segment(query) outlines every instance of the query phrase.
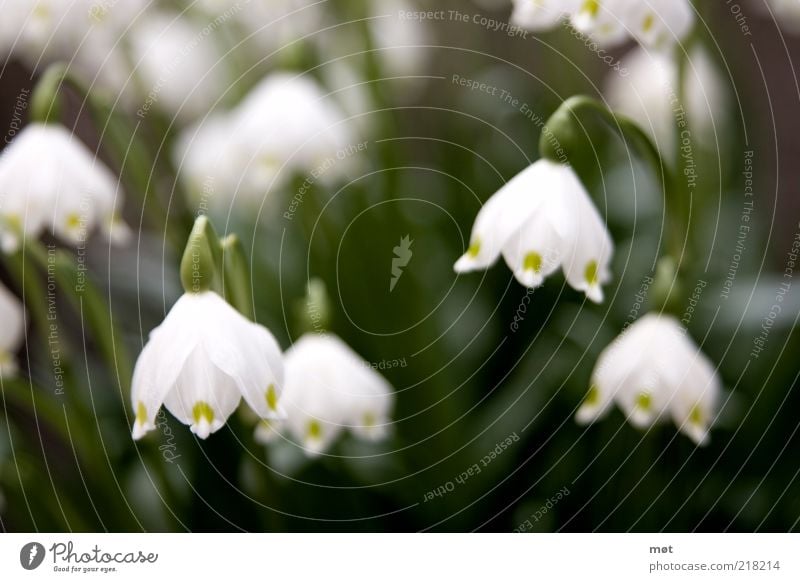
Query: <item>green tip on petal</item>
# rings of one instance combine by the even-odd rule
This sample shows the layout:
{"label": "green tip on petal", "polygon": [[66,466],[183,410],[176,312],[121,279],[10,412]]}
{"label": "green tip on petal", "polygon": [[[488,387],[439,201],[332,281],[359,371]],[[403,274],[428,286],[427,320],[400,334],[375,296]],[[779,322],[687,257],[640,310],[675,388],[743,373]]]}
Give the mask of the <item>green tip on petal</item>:
{"label": "green tip on petal", "polygon": [[476,240],[472,242],[467,251],[467,255],[472,258],[476,258],[480,252],[481,244],[479,240]]}
{"label": "green tip on petal", "polygon": [[692,406],[689,416],[689,421],[692,425],[699,426],[703,426],[703,413],[699,405]]}
{"label": "green tip on petal", "polygon": [[140,425],[146,424],[147,420],[147,411],[145,406],[143,402],[139,401],[137,405],[135,422]]}
{"label": "green tip on petal", "polygon": [[586,13],[593,17],[598,15],[600,8],[600,0],[586,0],[581,7],[581,11]]}
{"label": "green tip on petal", "polygon": [[600,391],[596,384],[592,384],[589,389],[584,399],[584,405],[586,406],[593,407],[599,404],[600,398]]}
{"label": "green tip on petal", "polygon": [[650,12],[645,18],[642,25],[643,32],[649,32],[653,27],[655,23],[654,15]]}
{"label": "green tip on petal", "polygon": [[543,260],[541,254],[534,252],[530,252],[524,257],[523,266],[524,270],[539,273],[542,267]]}
{"label": "green tip on petal", "polygon": [[646,392],[642,392],[637,396],[636,401],[636,407],[644,411],[649,411],[652,405],[652,396]]}
{"label": "green tip on petal", "polygon": [[193,418],[195,424],[200,424],[201,420],[205,419],[210,425],[214,419],[214,411],[208,403],[200,401],[195,404],[192,411]]}
{"label": "green tip on petal", "polygon": [[598,266],[597,261],[591,260],[586,266],[584,276],[586,281],[590,286],[594,286],[598,284]]}
{"label": "green tip on petal", "polygon": [[270,384],[267,389],[266,394],[266,400],[268,408],[272,411],[276,411],[277,409],[278,395],[274,384]]}
{"label": "green tip on petal", "polygon": [[313,441],[317,441],[321,439],[322,433],[322,428],[320,423],[316,420],[312,420],[308,423],[307,434],[307,439]]}

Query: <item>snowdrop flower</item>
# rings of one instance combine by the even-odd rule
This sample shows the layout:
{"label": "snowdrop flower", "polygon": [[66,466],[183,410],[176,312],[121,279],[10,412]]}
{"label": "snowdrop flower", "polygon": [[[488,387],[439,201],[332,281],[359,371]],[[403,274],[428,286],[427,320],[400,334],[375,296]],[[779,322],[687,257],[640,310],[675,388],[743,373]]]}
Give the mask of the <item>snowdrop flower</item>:
{"label": "snowdrop flower", "polygon": [[134,439],[139,439],[155,427],[156,416],[162,404],[197,436],[204,439],[222,427],[243,398],[261,418],[275,418],[283,415],[279,400],[283,385],[283,363],[280,348],[271,333],[263,326],[250,322],[212,290],[197,293],[186,293],[177,301],[160,326],[153,330],[135,366],[132,389],[132,402],[135,418],[132,434]]}
{"label": "snowdrop flower", "polygon": [[494,263],[501,254],[519,282],[527,287],[536,287],[542,284],[545,278],[561,267],[569,283],[574,289],[584,292],[589,299],[595,302],[603,302],[602,285],[610,280],[609,263],[613,253],[613,243],[605,224],[575,172],[568,165],[541,159],[517,175],[488,200],[479,212],[474,224],[468,250],[455,264],[455,271],[461,273],[485,268]]}
{"label": "snowdrop flower", "polygon": [[21,302],[4,286],[0,285],[0,320],[3,324],[0,328],[0,378],[6,378],[16,376],[18,370],[14,355],[23,343],[25,330],[24,323],[24,311]]}
{"label": "snowdrop flower", "polygon": [[5,252],[13,252],[19,245],[21,236],[36,238],[46,227],[65,242],[75,245],[86,239],[89,231],[97,224],[113,242],[124,242],[130,235],[129,229],[119,218],[116,210],[122,206],[122,196],[118,188],[118,182],[107,167],[64,127],[58,125],[34,123],[27,126],[13,140],[0,157],[0,244]]}
{"label": "snowdrop flower", "polygon": [[552,0],[514,0],[515,9],[512,18],[515,24],[535,30],[551,28],[567,15],[573,27],[604,46],[618,44],[632,37],[642,44],[652,47],[668,46],[683,39],[694,24],[694,13],[689,0],[577,0],[556,1]]}
{"label": "snowdrop flower", "polygon": [[228,81],[221,57],[214,43],[214,38],[195,26],[187,18],[164,12],[151,12],[137,22],[131,32],[130,44],[137,78],[139,78],[144,92],[145,101],[140,110],[140,115],[145,114],[154,105],[183,119],[194,118],[207,113],[227,88]]}
{"label": "snowdrop flower", "polygon": [[624,411],[630,423],[643,430],[670,415],[678,428],[698,444],[707,444],[709,429],[717,410],[721,387],[715,368],[688,336],[686,331],[674,317],[649,313],[632,325],[601,353],[593,375],[590,390],[576,415],[576,420],[582,424],[591,422],[605,415],[614,402]]}
{"label": "snowdrop flower", "polygon": [[[347,174],[356,162],[355,157],[348,152],[357,142],[339,108],[312,79],[287,73],[276,73],[269,76],[253,89],[239,106],[229,113],[219,115],[185,131],[180,138],[175,155],[182,177],[197,196],[197,185],[205,183],[217,183],[222,194],[247,203],[241,206],[249,210],[257,206],[270,192],[282,189],[295,174],[303,174],[310,182],[327,184]],[[218,199],[215,203],[231,205],[232,198]]]}
{"label": "snowdrop flower", "polygon": [[[394,394],[388,382],[340,339],[333,334],[306,334],[290,347],[285,354],[286,382],[282,403],[286,410],[285,428],[310,456],[323,453],[342,431],[348,428],[358,437],[376,441],[386,436],[393,406]],[[262,429],[256,434],[263,439],[269,432]]]}
{"label": "snowdrop flower", "polygon": [[[605,93],[611,108],[629,117],[649,133],[664,156],[674,161],[676,145],[674,101],[679,81],[679,70],[673,59],[663,53],[649,52],[642,48],[636,48],[622,58],[622,64],[630,73],[624,77],[614,73],[609,74]],[[691,51],[685,73],[684,89],[685,93],[684,107],[692,132],[692,137],[702,145],[712,146],[722,138],[716,132],[725,130],[724,118],[730,106],[723,80],[707,53],[698,47]]]}
{"label": "snowdrop flower", "polygon": [[374,0],[369,3],[372,14],[369,23],[372,40],[380,68],[384,77],[411,77],[423,74],[430,57],[427,45],[431,44],[431,32],[425,21],[411,21],[400,16],[418,11],[418,7],[405,0]]}

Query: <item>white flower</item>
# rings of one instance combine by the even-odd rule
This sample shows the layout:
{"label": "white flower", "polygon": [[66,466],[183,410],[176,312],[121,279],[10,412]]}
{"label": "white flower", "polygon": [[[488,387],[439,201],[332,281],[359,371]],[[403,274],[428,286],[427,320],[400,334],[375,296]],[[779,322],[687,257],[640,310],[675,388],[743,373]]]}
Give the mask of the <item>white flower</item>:
{"label": "white flower", "polygon": [[272,191],[279,191],[298,173],[311,182],[327,184],[347,174],[356,162],[349,149],[358,144],[339,108],[311,78],[285,73],[276,73],[269,76],[253,89],[239,106],[229,113],[216,116],[184,131],[175,153],[175,159],[183,178],[196,196],[198,185],[217,184],[220,197],[215,203],[221,206],[230,205],[233,198],[249,211],[260,204]]}
{"label": "white flower", "polygon": [[[315,455],[324,452],[341,432],[348,428],[359,437],[374,440],[384,437],[388,431],[394,398],[390,384],[336,336],[331,334],[306,334],[288,349],[285,356],[286,384],[282,402],[286,410],[285,426],[296,441],[302,445],[308,455]],[[261,437],[265,436],[266,430],[260,430]]]}
{"label": "white flower", "polygon": [[[674,162],[676,146],[676,125],[675,96],[679,86],[678,68],[673,59],[663,53],[647,51],[641,48],[636,48],[623,57],[621,64],[629,73],[626,77],[614,72],[609,74],[605,93],[612,109],[631,118],[652,137],[661,152],[668,159]],[[727,124],[725,117],[728,112],[729,101],[722,78],[707,53],[698,47],[691,51],[685,69],[684,89],[685,99],[684,106],[693,140],[711,147],[724,138],[721,134]]]}
{"label": "white flower", "polygon": [[90,152],[82,142],[63,127],[51,124],[30,124],[16,136],[0,157],[0,243],[6,252],[13,252],[19,245],[19,235],[36,238],[47,227],[64,241],[74,245],[86,239],[90,230],[97,224],[114,242],[123,242],[130,234],[128,227],[118,218],[115,210],[122,207],[122,196],[116,179],[107,167]]}
{"label": "white flower", "polygon": [[582,0],[514,0],[514,8],[511,18],[512,24],[534,31],[546,30],[554,27],[580,7]]}
{"label": "white flower", "polygon": [[24,310],[20,301],[8,290],[0,284],[0,321],[2,325],[0,329],[0,378],[6,378],[16,376],[18,370],[14,355],[23,343],[25,331],[24,320]]}
{"label": "white flower", "polygon": [[588,423],[604,416],[614,402],[624,411],[630,423],[639,428],[646,428],[671,415],[677,427],[699,445],[708,442],[708,432],[716,414],[721,388],[715,369],[708,359],[690,339],[686,331],[674,317],[662,315],[647,314],[632,325],[601,353],[594,371],[589,393],[576,415],[578,423]]}
{"label": "white flower", "polygon": [[136,76],[140,79],[145,101],[143,111],[154,104],[166,111],[183,119],[195,118],[208,112],[228,87],[225,63],[215,45],[213,36],[202,29],[194,26],[191,21],[182,16],[165,12],[151,11],[137,22],[130,33],[130,43]]}
{"label": "white flower", "polygon": [[153,330],[135,366],[131,396],[135,417],[132,437],[137,440],[154,427],[156,416],[162,404],[181,422],[191,427],[191,431],[203,439],[223,426],[243,398],[261,418],[274,418],[283,415],[279,400],[283,385],[283,364],[280,348],[271,333],[261,325],[250,322],[213,291],[197,293],[186,293],[177,301],[160,326]]}
{"label": "white flower", "polygon": [[[400,78],[423,75],[430,58],[430,50],[427,45],[432,44],[431,35],[427,21],[414,21],[402,18],[402,15],[417,12],[419,7],[405,0],[374,0],[368,4],[371,10],[370,31],[376,58],[379,64],[383,77]],[[411,79],[406,79],[406,89]],[[402,97],[402,94],[393,96]]]}
{"label": "white flower", "polygon": [[528,287],[536,287],[542,284],[545,278],[561,266],[569,283],[574,289],[584,292],[590,300],[600,303],[603,299],[602,285],[609,281],[610,273],[608,267],[613,251],[613,243],[604,222],[578,177],[569,166],[543,159],[536,162],[518,174],[489,199],[479,212],[472,231],[469,249],[455,264],[455,270],[460,273],[486,268],[495,262],[501,253],[519,282]]}
{"label": "white flower", "polygon": [[755,0],[756,7],[766,15],[772,15],[779,23],[792,33],[800,33],[800,3],[796,0]]}
{"label": "white flower", "polygon": [[564,1],[548,0],[514,0],[515,9],[512,18],[515,24],[534,30],[553,28],[567,15],[575,29],[587,35],[603,46],[618,44],[632,37],[642,44],[652,47],[665,47],[680,41],[689,33],[694,22],[694,12],[689,0],[568,0]]}

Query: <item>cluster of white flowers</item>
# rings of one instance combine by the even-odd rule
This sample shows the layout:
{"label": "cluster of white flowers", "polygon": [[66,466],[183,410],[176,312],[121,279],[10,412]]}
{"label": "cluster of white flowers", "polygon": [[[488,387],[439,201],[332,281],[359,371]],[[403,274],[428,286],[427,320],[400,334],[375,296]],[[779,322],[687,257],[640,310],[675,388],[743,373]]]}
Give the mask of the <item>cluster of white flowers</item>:
{"label": "cluster of white flowers", "polygon": [[0,157],[0,245],[5,252],[13,252],[19,247],[22,237],[36,238],[46,229],[67,243],[77,245],[86,240],[90,231],[97,225],[114,242],[124,242],[130,235],[130,230],[117,214],[122,205],[122,194],[117,180],[109,169],[75,136],[60,125],[35,123],[27,126],[10,143]]}
{"label": "cluster of white flowers", "polygon": [[516,25],[533,30],[543,30],[555,27],[567,18],[575,29],[589,36],[598,43],[605,46],[621,43],[632,37],[642,44],[653,47],[669,46],[683,39],[689,32],[694,24],[695,14],[689,0],[515,0],[512,20]]}
{"label": "cluster of white flowers", "polygon": [[185,129],[175,151],[175,163],[190,192],[195,196],[202,197],[212,183],[215,194],[211,202],[226,212],[233,203],[249,212],[258,207],[271,192],[281,190],[291,178],[301,175],[311,183],[319,182],[326,183],[348,174],[357,160],[347,149],[357,142],[343,113],[331,97],[310,77],[283,72],[269,75],[256,86],[236,108],[229,112],[212,115],[195,126]]}
{"label": "cluster of white flowers", "polygon": [[502,254],[518,281],[527,287],[537,287],[561,266],[569,284],[595,302],[603,301],[602,285],[610,279],[609,265],[613,252],[613,243],[606,226],[577,175],[568,165],[541,159],[522,171],[491,197],[478,213],[473,229],[468,250],[455,264],[455,270],[460,273],[488,267]]}
{"label": "cluster of white flowers", "polygon": [[364,361],[339,338],[331,334],[307,334],[294,343],[285,353],[286,381],[282,403],[287,413],[285,421],[276,423],[269,421],[260,425],[255,436],[263,442],[271,442],[284,429],[312,456],[324,452],[344,429],[348,429],[358,437],[376,441],[387,435],[394,397],[390,384]]}
{"label": "cluster of white flowers", "polygon": [[634,323],[603,351],[597,362],[590,389],[583,404],[577,412],[576,419],[581,423],[591,422],[607,413],[614,401],[624,411],[630,423],[639,428],[647,428],[670,416],[680,430],[698,444],[707,444],[709,430],[717,412],[721,391],[720,382],[715,369],[708,359],[693,343],[685,330],[675,318],[663,315],[647,314]]}
{"label": "cluster of white flowers", "polygon": [[0,285],[0,320],[2,324],[0,328],[0,378],[7,378],[16,376],[18,369],[14,354],[23,343],[25,334],[25,318],[24,309],[20,301],[4,286]]}
{"label": "cluster of white flowers", "polygon": [[171,309],[161,325],[152,331],[135,367],[131,398],[135,418],[132,434],[136,440],[155,428],[156,416],[162,404],[201,439],[222,428],[243,398],[262,420],[256,431],[256,439],[266,443],[285,430],[311,456],[327,449],[343,429],[348,428],[359,437],[377,441],[387,434],[394,397],[391,386],[382,376],[373,370],[335,335],[308,335],[301,338],[283,355],[276,340],[266,328],[245,318],[213,291],[184,294]]}

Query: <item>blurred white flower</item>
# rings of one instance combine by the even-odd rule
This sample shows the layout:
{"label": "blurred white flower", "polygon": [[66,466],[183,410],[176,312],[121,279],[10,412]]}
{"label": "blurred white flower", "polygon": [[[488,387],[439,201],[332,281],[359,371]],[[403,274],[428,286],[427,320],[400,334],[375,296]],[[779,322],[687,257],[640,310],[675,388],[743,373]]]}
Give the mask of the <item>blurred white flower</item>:
{"label": "blurred white flower", "polygon": [[580,424],[588,423],[605,416],[614,401],[624,411],[630,423],[642,429],[671,416],[678,428],[698,444],[707,444],[709,430],[717,411],[721,387],[715,368],[689,337],[686,331],[674,317],[664,315],[647,314],[633,324],[601,353],[594,371],[590,389],[575,418]]}
{"label": "blurred white flower", "polygon": [[535,30],[555,27],[563,18],[568,17],[573,27],[604,46],[618,44],[632,37],[642,44],[652,47],[665,47],[680,41],[688,34],[694,23],[694,11],[689,0],[569,0],[562,1],[547,0],[514,0],[514,11],[511,18],[515,24]]}
{"label": "blurred white flower", "polygon": [[76,245],[85,240],[96,224],[114,242],[124,242],[131,235],[128,226],[119,219],[116,210],[122,207],[122,193],[113,174],[78,138],[60,125],[35,123],[27,126],[11,141],[0,157],[0,244],[5,252],[13,252],[18,248],[21,236],[37,238],[46,227],[67,243]]}
{"label": "blurred white flower", "polygon": [[25,319],[22,303],[7,289],[0,284],[0,321],[2,325],[0,329],[0,378],[7,378],[16,376],[18,369],[14,354],[23,343],[25,331],[24,323]]}
{"label": "blurred white flower", "polygon": [[[649,52],[641,48],[636,48],[622,58],[621,64],[630,73],[624,77],[614,72],[610,73],[607,80],[605,93],[611,108],[631,118],[653,138],[662,154],[671,161],[675,161],[676,149],[677,98],[676,93],[679,85],[678,68],[673,59],[663,53]],[[724,131],[729,107],[729,102],[723,79],[706,52],[699,48],[691,50],[685,70],[684,91],[685,98],[684,108],[693,140],[708,147],[716,146],[725,137],[719,133]]]}
{"label": "blurred white flower", "polygon": [[162,404],[179,420],[190,427],[198,437],[205,438],[222,427],[243,398],[261,418],[275,418],[283,415],[279,399],[282,391],[284,371],[281,351],[276,340],[266,328],[245,318],[216,293],[206,291],[198,293],[185,293],[174,305],[160,326],[153,330],[135,366],[131,396],[135,419],[132,433],[134,439],[139,439],[155,427],[156,416]]}
{"label": "blurred white flower", "polygon": [[[406,0],[374,0],[369,3],[372,14],[369,21],[369,26],[374,50],[383,77],[412,77],[424,74],[430,58],[430,50],[427,45],[431,44],[431,32],[427,22],[402,18],[401,15],[419,12],[419,7]],[[405,79],[406,86],[412,81],[416,82],[420,79]]]}
{"label": "blurred white flower", "polygon": [[493,264],[501,254],[519,282],[528,287],[537,287],[561,265],[569,283],[574,289],[584,292],[590,300],[600,303],[603,299],[602,285],[609,281],[610,275],[608,266],[613,253],[613,243],[604,222],[575,172],[567,165],[543,159],[532,164],[507,183],[484,204],[475,220],[468,250],[455,264],[456,272],[461,273],[485,268]]}
{"label": "blurred white flower", "polygon": [[282,190],[294,176],[301,175],[311,183],[328,184],[348,174],[357,161],[348,149],[358,144],[348,121],[334,101],[310,77],[299,77],[289,73],[276,73],[270,75],[251,91],[239,106],[229,113],[216,115],[183,131],[174,154],[181,175],[195,197],[203,197],[203,192],[198,190],[198,185],[213,184],[216,195],[210,203],[227,211],[235,198],[238,206],[249,212],[273,192]]}
{"label": "blurred white flower", "polygon": [[139,115],[143,114],[152,107],[156,106],[182,119],[195,118],[208,112],[228,87],[227,68],[216,46],[214,37],[215,31],[211,26],[200,28],[181,15],[150,10],[133,28],[130,35],[131,56],[144,100]]}
{"label": "blurred white flower", "polygon": [[[331,334],[306,334],[290,347],[285,354],[286,382],[282,403],[286,411],[285,428],[309,455],[317,455],[325,451],[342,431],[349,428],[356,436],[377,441],[387,435],[394,401],[394,393],[389,383],[336,336]],[[256,437],[263,441],[268,440],[275,426],[259,428]]]}
{"label": "blurred white flower", "polygon": [[797,0],[755,0],[756,6],[766,15],[772,15],[778,22],[782,26],[793,33],[800,33],[800,2]]}

